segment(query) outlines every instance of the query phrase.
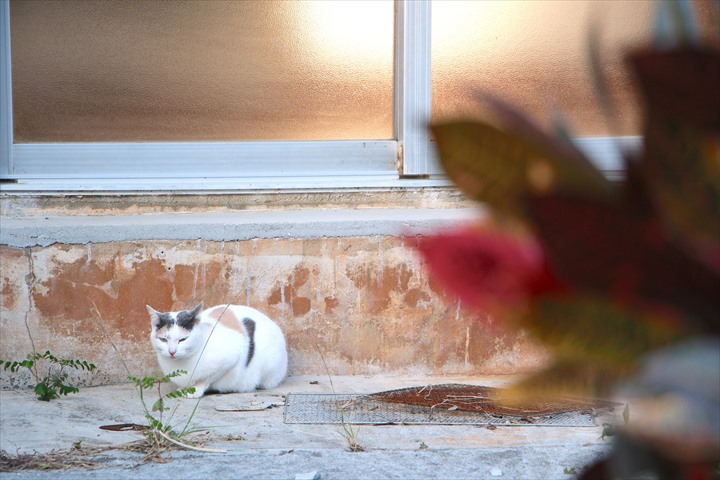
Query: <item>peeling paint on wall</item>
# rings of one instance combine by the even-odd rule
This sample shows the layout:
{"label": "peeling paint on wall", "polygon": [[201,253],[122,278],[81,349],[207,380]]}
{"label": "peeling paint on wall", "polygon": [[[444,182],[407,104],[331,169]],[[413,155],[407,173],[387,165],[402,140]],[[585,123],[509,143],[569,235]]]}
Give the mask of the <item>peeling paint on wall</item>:
{"label": "peeling paint on wall", "polygon": [[[161,311],[190,308],[201,300],[208,306],[223,303],[247,304],[262,311],[277,321],[286,333],[290,356],[290,374],[316,374],[325,370],[317,350],[321,348],[332,374],[410,373],[461,374],[508,374],[525,372],[542,365],[547,354],[520,332],[507,332],[485,316],[464,311],[430,280],[414,253],[407,249],[400,238],[379,236],[362,238],[260,239],[233,242],[191,241],[152,241],[49,246],[20,249],[0,246],[0,291],[2,304],[0,359],[20,359],[29,352],[28,329],[38,350],[50,349],[60,356],[85,359],[98,365],[97,373],[79,379],[88,384],[125,382],[127,375],[119,356],[135,374],[146,374],[158,369],[148,339],[150,327],[145,307],[146,303]],[[16,386],[17,380],[2,372],[0,387]]]}

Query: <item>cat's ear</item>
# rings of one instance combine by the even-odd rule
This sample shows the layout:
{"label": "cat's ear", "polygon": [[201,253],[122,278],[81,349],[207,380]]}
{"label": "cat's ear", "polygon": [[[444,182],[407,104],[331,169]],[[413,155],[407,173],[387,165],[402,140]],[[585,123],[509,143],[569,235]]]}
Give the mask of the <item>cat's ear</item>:
{"label": "cat's ear", "polygon": [[155,326],[159,324],[159,316],[158,312],[148,305],[146,305],[146,308],[150,316],[151,324]]}
{"label": "cat's ear", "polygon": [[201,302],[193,308],[190,312],[190,314],[192,318],[196,318],[200,313],[203,309],[203,301],[199,301]]}
{"label": "cat's ear", "polygon": [[194,326],[200,322],[200,314],[202,310],[203,306],[203,302],[198,303],[192,310],[180,312],[177,317],[177,322],[179,326],[188,330],[192,330]]}

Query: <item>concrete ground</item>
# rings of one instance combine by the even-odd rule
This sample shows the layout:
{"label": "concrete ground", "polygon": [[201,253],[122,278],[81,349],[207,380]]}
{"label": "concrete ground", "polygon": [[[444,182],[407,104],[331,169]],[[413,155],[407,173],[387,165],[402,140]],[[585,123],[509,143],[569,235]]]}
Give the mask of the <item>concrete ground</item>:
{"label": "concrete ground", "polygon": [[[100,430],[101,425],[145,422],[143,408],[136,391],[131,384],[84,388],[80,392],[48,403],[37,401],[32,391],[0,391],[0,450],[10,455],[35,453],[41,462],[45,453],[77,466],[61,469],[35,469],[0,473],[0,479],[160,479],[211,478],[294,479],[307,478],[336,479],[570,479],[585,466],[609,452],[610,442],[600,439],[601,427],[500,426],[496,428],[477,426],[394,425],[352,427],[364,452],[349,452],[342,425],[296,425],[283,423],[283,401],[285,393],[334,393],[327,376],[294,376],[275,389],[253,393],[205,396],[200,402],[191,423],[207,427],[204,448],[223,449],[226,453],[206,453],[178,449],[165,452],[154,460],[145,459],[146,454],[128,446],[145,438],[141,432]],[[371,393],[398,388],[445,383],[462,383],[500,387],[512,380],[507,377],[423,377],[347,376],[332,378],[335,393]],[[181,398],[172,423],[180,424],[187,419],[197,401]],[[279,405],[264,410],[236,411],[266,403]],[[147,396],[150,405],[158,398],[155,392]],[[53,466],[49,459],[44,467]],[[62,452],[73,452],[64,458]]]}

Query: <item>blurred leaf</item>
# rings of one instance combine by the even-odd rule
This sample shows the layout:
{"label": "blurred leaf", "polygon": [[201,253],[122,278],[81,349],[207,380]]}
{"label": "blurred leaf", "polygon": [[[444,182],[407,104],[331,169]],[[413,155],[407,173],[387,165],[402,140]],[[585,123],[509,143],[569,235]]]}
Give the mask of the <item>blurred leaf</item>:
{"label": "blurred leaf", "polygon": [[630,417],[629,404],[626,404],[623,410],[622,415],[624,422],[625,426],[626,425],[629,423]]}
{"label": "blurred leaf", "polygon": [[[681,49],[670,51],[639,51],[629,56],[628,60],[638,80],[646,114],[646,119],[670,118],[677,124],[687,124],[704,131],[717,131],[720,127],[720,52],[715,50],[701,49]],[[683,162],[681,158],[675,161]]]}
{"label": "blurred leaf", "polygon": [[613,120],[619,116],[612,99],[611,90],[605,76],[602,66],[604,62],[601,56],[601,50],[600,27],[596,24],[591,24],[589,29],[587,42],[588,48],[588,58],[590,66],[590,72],[596,99],[602,113],[606,128],[608,129],[612,136],[620,136],[618,126]]}
{"label": "blurred leaf", "polygon": [[578,290],[608,295],[617,300],[639,303],[645,302],[666,304],[682,311],[701,331],[718,332],[720,328],[718,318],[720,311],[720,275],[668,242],[662,230],[656,223],[644,221],[634,216],[631,210],[622,205],[567,195],[538,195],[528,198],[528,211],[554,270],[560,281]]}
{"label": "blurred leaf", "polygon": [[503,390],[503,400],[509,402],[515,402],[522,404],[523,399],[531,398],[535,401],[542,399],[549,401],[555,401],[559,396],[606,397],[613,393],[615,385],[628,378],[634,373],[636,369],[626,366],[621,368],[616,365],[611,366],[600,363],[592,363],[575,360],[558,359],[551,366]]}
{"label": "blurred leaf", "polygon": [[521,199],[527,192],[541,192],[557,190],[583,192],[604,198],[609,198],[611,191],[609,184],[584,158],[575,147],[559,139],[551,138],[530,124],[521,123],[511,112],[503,110],[512,124],[507,132],[485,123],[466,121],[433,125],[432,130],[438,146],[441,162],[448,175],[464,193],[473,199],[486,203],[498,213],[513,216],[522,216]]}
{"label": "blurred leaf", "polygon": [[634,311],[613,302],[605,297],[595,296],[561,296],[552,298],[538,298],[534,303],[533,313],[523,322],[523,326],[550,347],[559,358],[591,364],[599,364],[608,369],[634,367],[641,355],[653,349],[667,345],[688,334],[673,324],[673,319],[649,312]]}
{"label": "blurred leaf", "polygon": [[614,193],[611,184],[605,177],[571,140],[569,131],[565,128],[558,129],[557,114],[555,123],[556,129],[552,137],[537,125],[530,121],[524,113],[511,104],[489,93],[479,90],[476,97],[480,103],[490,108],[499,128],[504,131],[512,133],[516,139],[535,151],[550,162],[554,176],[554,185],[557,191],[570,192],[577,192],[594,197],[608,199],[612,198]]}
{"label": "blurred leaf", "polygon": [[653,43],[659,48],[676,48],[680,46],[689,45],[697,46],[701,43],[701,39],[699,30],[692,12],[692,8],[691,0],[666,0],[661,2],[657,2],[656,16],[653,28]]}
{"label": "blurred leaf", "polygon": [[685,245],[697,251],[700,258],[716,255],[720,236],[720,125],[720,55],[717,50],[688,48],[671,51],[638,51],[628,59],[637,77],[645,105],[644,135],[645,153],[641,163],[642,175],[646,180],[658,214],[672,230],[673,235],[680,238]]}
{"label": "blurred leaf", "polygon": [[464,193],[473,199],[487,203],[493,208],[504,214],[516,215],[521,212],[519,201],[527,189],[527,166],[529,159],[539,157],[537,153],[529,149],[514,137],[486,124],[467,121],[435,125],[432,130],[439,149],[441,162],[448,175]]}
{"label": "blurred leaf", "polygon": [[648,125],[646,136],[646,157],[642,163],[643,177],[647,179],[650,193],[659,216],[675,237],[702,259],[715,248],[720,240],[720,134],[714,138],[703,135],[691,129],[682,129],[675,125],[658,122]]}

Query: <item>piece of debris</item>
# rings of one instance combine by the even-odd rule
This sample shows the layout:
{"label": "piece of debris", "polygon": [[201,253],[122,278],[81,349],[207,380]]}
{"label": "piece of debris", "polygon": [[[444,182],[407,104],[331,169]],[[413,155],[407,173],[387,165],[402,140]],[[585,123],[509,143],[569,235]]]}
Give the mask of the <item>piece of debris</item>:
{"label": "piece of debris", "polygon": [[429,448],[424,442],[425,441],[421,441],[420,444],[419,449],[421,450],[425,450]]}
{"label": "piece of debris", "polygon": [[123,424],[118,424],[104,425],[99,427],[100,429],[112,431],[144,431],[148,429],[148,426],[131,423],[121,423]]}
{"label": "piece of debris", "polygon": [[311,381],[310,380],[309,384],[314,385],[318,385],[319,383],[319,381],[315,380]]}
{"label": "piece of debris", "polygon": [[495,477],[499,477],[502,476],[502,471],[501,469],[496,467],[497,468],[492,468],[490,471],[491,476]]}
{"label": "piece of debris", "polygon": [[608,423],[603,423],[603,429],[599,438],[601,440],[605,440],[606,437],[610,437],[615,435],[615,429],[613,425]]}
{"label": "piece of debris", "polygon": [[312,471],[312,472],[296,474],[295,476],[295,480],[318,480],[322,477],[318,471]]}
{"label": "piece of debris", "polygon": [[216,411],[234,411],[238,412],[247,411],[259,411],[284,405],[284,402],[276,401],[250,401],[248,402],[242,402],[230,404],[222,404],[215,407]]}

